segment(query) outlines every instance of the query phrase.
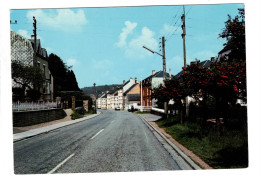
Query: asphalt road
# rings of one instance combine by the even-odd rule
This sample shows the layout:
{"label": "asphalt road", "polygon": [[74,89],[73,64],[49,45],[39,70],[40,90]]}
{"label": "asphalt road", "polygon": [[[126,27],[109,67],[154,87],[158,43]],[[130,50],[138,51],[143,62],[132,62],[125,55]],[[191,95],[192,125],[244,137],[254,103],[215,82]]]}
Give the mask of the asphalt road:
{"label": "asphalt road", "polygon": [[47,133],[25,140],[14,143],[14,168],[15,174],[30,174],[63,173],[76,173],[99,172],[116,172],[139,171],[180,170],[180,168],[172,156],[166,150],[163,146],[149,129],[137,115],[128,112],[118,111],[102,111],[102,114],[95,118],[64,127],[51,132]]}

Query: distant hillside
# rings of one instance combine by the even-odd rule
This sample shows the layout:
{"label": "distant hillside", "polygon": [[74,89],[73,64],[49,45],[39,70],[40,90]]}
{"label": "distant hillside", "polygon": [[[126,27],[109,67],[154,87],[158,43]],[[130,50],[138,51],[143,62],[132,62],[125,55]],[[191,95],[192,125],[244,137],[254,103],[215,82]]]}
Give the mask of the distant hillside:
{"label": "distant hillside", "polygon": [[[96,86],[97,95],[99,96],[99,95],[103,93],[101,92],[105,92],[107,91],[116,89],[118,87],[123,86],[118,84],[114,84],[112,85],[106,85]],[[93,86],[89,87],[85,87],[81,89],[85,94],[94,94],[94,90]]]}

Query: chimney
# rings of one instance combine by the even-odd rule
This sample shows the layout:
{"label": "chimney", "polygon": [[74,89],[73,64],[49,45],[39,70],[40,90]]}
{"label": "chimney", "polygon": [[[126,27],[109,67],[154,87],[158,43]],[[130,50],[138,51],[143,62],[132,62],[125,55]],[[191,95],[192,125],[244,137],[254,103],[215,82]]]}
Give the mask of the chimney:
{"label": "chimney", "polygon": [[169,67],[169,77],[171,80],[171,69]]}
{"label": "chimney", "polygon": [[156,73],[155,70],[152,70],[152,75],[154,75]]}
{"label": "chimney", "polygon": [[125,80],[123,80],[123,86],[125,84]]}
{"label": "chimney", "polygon": [[137,82],[137,78],[135,76],[135,85]]}
{"label": "chimney", "polygon": [[216,57],[211,57],[211,62],[214,62],[215,58]]}

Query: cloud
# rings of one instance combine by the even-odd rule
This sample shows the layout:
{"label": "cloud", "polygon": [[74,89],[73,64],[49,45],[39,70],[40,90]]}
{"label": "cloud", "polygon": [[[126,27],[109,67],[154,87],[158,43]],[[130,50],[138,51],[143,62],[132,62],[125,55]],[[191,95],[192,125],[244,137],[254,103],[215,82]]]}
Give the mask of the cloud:
{"label": "cloud", "polygon": [[212,57],[215,57],[216,55],[217,54],[213,52],[208,50],[203,50],[205,51],[201,51],[193,54],[193,58],[195,59],[196,58],[202,61],[203,60],[208,60]]}
{"label": "cloud", "polygon": [[162,35],[166,35],[173,34],[173,32],[176,32],[182,28],[177,28],[176,26],[172,26],[167,24],[164,24],[163,29],[160,30],[160,34]]}
{"label": "cloud", "polygon": [[27,39],[30,39],[31,38],[30,33],[29,35],[27,30],[23,30],[21,29],[16,32]]}
{"label": "cloud", "polygon": [[87,24],[87,19],[86,19],[84,11],[80,9],[76,11],[74,11],[70,9],[61,9],[44,11],[40,9],[36,9],[38,10],[33,10],[28,12],[27,14],[27,18],[31,21],[34,15],[38,23],[42,25],[41,26],[50,28],[54,30],[69,31],[81,31],[83,26],[83,25]]}
{"label": "cloud", "polygon": [[125,27],[123,28],[121,34],[120,32],[119,41],[115,44],[119,47],[124,47],[126,44],[126,40],[129,34],[131,34],[136,27],[137,25],[137,23],[133,23],[129,21],[126,21],[125,23]]}
{"label": "cloud", "polygon": [[126,54],[130,57],[134,56],[136,57],[143,58],[146,56],[152,55],[153,54],[143,48],[143,46],[145,46],[152,50],[157,50],[158,46],[158,44],[157,40],[153,38],[155,34],[155,33],[150,30],[149,28],[145,27],[143,27],[142,32],[140,36],[131,40],[128,45],[128,47],[126,51]]}
{"label": "cloud", "polygon": [[[31,35],[29,34],[27,30],[25,30],[21,29],[17,31],[17,33],[27,39],[31,39]],[[43,40],[43,38],[39,35],[37,35],[37,39]]]}
{"label": "cloud", "polygon": [[66,61],[68,66],[73,66],[74,67],[78,62],[78,60],[72,58],[68,58]]}
{"label": "cloud", "polygon": [[113,62],[111,60],[105,59],[101,60],[97,59],[92,59],[92,64],[95,69],[98,69],[103,71],[104,70],[111,70],[109,69],[113,66]]}
{"label": "cloud", "polygon": [[169,68],[171,68],[172,74],[176,75],[178,73],[182,70],[182,68],[184,65],[183,57],[181,56],[175,56],[170,59],[167,59],[166,57],[166,67],[168,72]]}

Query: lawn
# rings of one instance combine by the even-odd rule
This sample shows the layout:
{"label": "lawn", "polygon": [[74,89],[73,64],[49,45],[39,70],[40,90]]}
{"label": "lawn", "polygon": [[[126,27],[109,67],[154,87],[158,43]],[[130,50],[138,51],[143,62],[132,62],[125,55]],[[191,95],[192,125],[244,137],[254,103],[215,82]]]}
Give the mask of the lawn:
{"label": "lawn", "polygon": [[223,168],[244,168],[248,167],[248,150],[247,127],[228,127],[222,126],[220,133],[215,130],[212,126],[208,127],[201,127],[201,125],[195,122],[189,122],[187,121],[182,124],[179,123],[179,115],[169,117],[168,119],[162,119],[156,122],[161,128],[165,128],[166,132],[187,148],[197,155],[207,163],[214,168],[222,169]]}

